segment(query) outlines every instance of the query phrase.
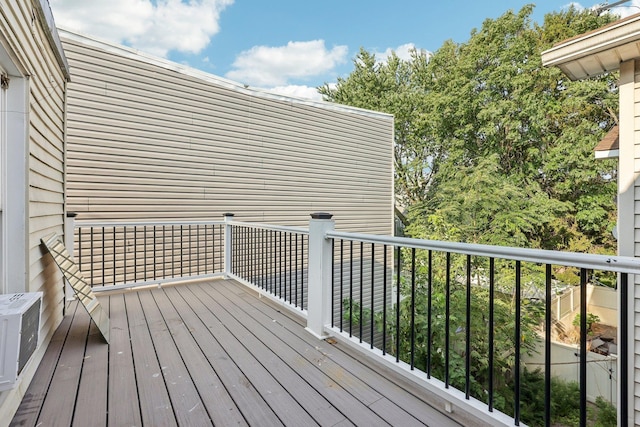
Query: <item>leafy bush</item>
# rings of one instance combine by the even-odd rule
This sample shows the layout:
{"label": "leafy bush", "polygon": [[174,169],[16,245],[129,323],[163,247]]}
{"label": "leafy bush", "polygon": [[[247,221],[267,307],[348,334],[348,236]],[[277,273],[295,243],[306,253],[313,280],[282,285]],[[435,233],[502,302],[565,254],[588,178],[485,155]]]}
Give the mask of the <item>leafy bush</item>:
{"label": "leafy bush", "polygon": [[593,427],[612,427],[617,425],[617,415],[616,408],[609,402],[605,400],[601,397],[598,397],[595,404],[597,409],[593,417],[594,419]]}

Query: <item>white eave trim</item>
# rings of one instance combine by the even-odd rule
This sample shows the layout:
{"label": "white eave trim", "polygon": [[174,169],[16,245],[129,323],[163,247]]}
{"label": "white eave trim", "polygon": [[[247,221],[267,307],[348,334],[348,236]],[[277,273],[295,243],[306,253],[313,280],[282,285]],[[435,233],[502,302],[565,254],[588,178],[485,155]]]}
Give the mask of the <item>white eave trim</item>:
{"label": "white eave trim", "polygon": [[393,120],[393,115],[391,114],[354,107],[328,102],[282,95],[264,89],[249,87],[242,84],[193,68],[162,58],[151,55],[129,47],[115,44],[89,36],[58,27],[59,32],[62,37],[85,45],[94,47],[124,57],[140,61],[192,77],[238,92],[253,96],[287,102],[293,104],[306,105],[319,108]]}
{"label": "white eave trim", "polygon": [[637,43],[640,39],[640,14],[637,14],[604,27],[600,29],[569,40],[553,47],[547,50],[542,53],[542,64],[549,67],[562,65],[569,62],[578,60],[591,55],[623,46],[630,43]]}
{"label": "white eave trim", "polygon": [[618,158],[619,156],[619,149],[615,149],[613,150],[609,150],[595,151],[595,158],[597,159]]}
{"label": "white eave trim", "polygon": [[45,34],[51,45],[54,51],[54,54],[57,60],[66,80],[70,81],[70,72],[69,67],[59,36],[48,0],[39,0],[34,10],[37,11],[41,18],[44,28]]}

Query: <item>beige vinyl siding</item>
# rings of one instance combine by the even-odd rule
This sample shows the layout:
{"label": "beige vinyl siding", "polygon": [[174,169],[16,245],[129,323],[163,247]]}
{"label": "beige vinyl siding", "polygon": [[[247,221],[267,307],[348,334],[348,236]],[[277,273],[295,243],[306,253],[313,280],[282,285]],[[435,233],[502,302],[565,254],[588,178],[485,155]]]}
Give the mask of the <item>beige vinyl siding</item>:
{"label": "beige vinyl siding", "polygon": [[64,210],[64,95],[66,79],[44,33],[47,29],[35,25],[30,55],[32,61],[29,67],[31,74],[29,81],[30,99],[29,124],[29,228],[29,291],[39,291],[45,293],[43,304],[42,324],[48,338],[62,319],[63,286],[61,277],[50,257],[43,255],[39,240],[54,231],[63,236]]}
{"label": "beige vinyl siding", "polygon": [[[21,84],[25,84],[26,110],[26,138],[22,140],[13,137],[8,144],[29,144],[25,148],[24,181],[20,183],[10,180],[5,184],[12,191],[23,195],[26,230],[23,238],[26,272],[16,272],[24,277],[24,284],[12,284],[11,289],[21,289],[28,292],[43,291],[43,297],[40,338],[40,346],[31,362],[22,373],[22,384],[11,390],[0,393],[0,425],[8,423],[23,396],[54,330],[61,321],[63,312],[63,288],[62,277],[49,256],[44,256],[39,240],[51,232],[63,233],[64,210],[64,104],[66,80],[62,55],[51,41],[40,0],[7,0],[0,6],[0,42],[4,50],[9,52],[13,65],[21,74],[10,75],[9,90],[15,90]],[[10,264],[7,269],[16,268]],[[10,157],[8,162],[16,162]],[[11,163],[8,168],[17,166]]]}
{"label": "beige vinyl siding", "polygon": [[68,208],[78,213],[78,220],[220,220],[224,212],[233,212],[238,220],[298,226],[307,225],[310,212],[325,211],[333,213],[338,229],[391,235],[393,223],[393,118],[388,115],[317,102],[309,102],[267,94],[121,48],[63,32],[62,38],[73,75],[68,94]]}

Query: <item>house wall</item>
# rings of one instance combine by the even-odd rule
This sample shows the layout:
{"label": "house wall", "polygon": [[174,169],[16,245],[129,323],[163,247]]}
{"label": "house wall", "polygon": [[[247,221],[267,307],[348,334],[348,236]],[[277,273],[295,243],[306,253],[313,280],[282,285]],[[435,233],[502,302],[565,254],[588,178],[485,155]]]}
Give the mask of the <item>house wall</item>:
{"label": "house wall", "polygon": [[219,220],[224,212],[232,212],[238,220],[306,227],[311,212],[332,212],[338,229],[360,232],[393,234],[393,118],[389,115],[320,102],[297,100],[256,90],[164,60],[67,32],[60,32],[73,75],[68,94],[68,209],[78,213],[78,220]]}
{"label": "house wall", "polygon": [[[620,129],[620,149],[618,179],[618,235],[621,236],[618,241],[618,254],[625,256],[640,256],[640,207],[640,180],[638,179],[640,170],[640,127],[638,120],[640,113],[640,62],[635,59],[620,63],[619,97],[620,109],[619,125]],[[633,379],[629,384],[629,396],[633,396],[634,401],[629,403],[635,424],[640,424],[640,363],[640,312],[635,308],[640,306],[640,277],[636,277],[634,281],[630,283],[628,309],[631,317],[628,340],[630,344],[628,357],[631,362],[630,373]]]}
{"label": "house wall", "polygon": [[43,299],[39,348],[30,362],[24,369],[17,385],[14,389],[0,393],[0,426],[10,421],[22,398],[52,335],[62,318],[63,308],[63,292],[62,279],[50,256],[44,256],[39,240],[51,232],[63,233],[64,213],[64,100],[68,72],[62,51],[55,41],[56,34],[47,0],[5,0],[0,9],[0,67],[9,77],[8,87],[3,89],[2,120],[2,149],[0,157],[0,184],[2,191],[1,235],[2,284],[0,293],[43,291]]}

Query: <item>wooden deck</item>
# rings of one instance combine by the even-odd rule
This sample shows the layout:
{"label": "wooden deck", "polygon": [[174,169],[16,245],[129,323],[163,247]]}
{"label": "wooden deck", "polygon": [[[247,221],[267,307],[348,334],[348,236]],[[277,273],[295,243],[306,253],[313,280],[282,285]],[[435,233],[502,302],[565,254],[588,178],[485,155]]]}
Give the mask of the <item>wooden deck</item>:
{"label": "wooden deck", "polygon": [[110,315],[111,344],[106,345],[82,307],[74,304],[55,334],[43,360],[11,425],[40,426],[139,426],[278,425],[301,426],[393,425],[400,426],[425,425],[439,426],[460,425],[425,402],[426,392],[380,366],[357,360],[355,354],[341,345],[318,340],[305,331],[301,319],[256,296],[253,291],[233,281],[215,281],[141,290],[100,296],[100,300]]}

